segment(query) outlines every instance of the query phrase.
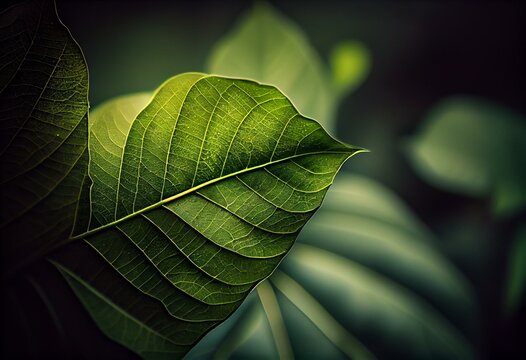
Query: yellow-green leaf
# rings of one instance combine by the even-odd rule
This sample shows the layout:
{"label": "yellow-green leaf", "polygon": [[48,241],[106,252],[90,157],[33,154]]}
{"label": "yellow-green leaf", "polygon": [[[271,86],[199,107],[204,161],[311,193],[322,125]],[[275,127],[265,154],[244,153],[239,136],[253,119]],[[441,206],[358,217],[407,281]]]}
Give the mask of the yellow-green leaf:
{"label": "yellow-green leaf", "polygon": [[[86,242],[72,245],[54,259],[101,329],[116,341],[132,349],[145,349],[146,340],[115,329],[112,319],[144,325],[140,329],[150,334],[158,333],[185,352],[205,333],[228,316],[258,283],[270,275],[289,250],[300,230],[318,207],[343,162],[363,149],[340,143],[329,136],[318,123],[299,114],[288,99],[276,88],[251,81],[194,73],[188,73],[174,77],[161,86],[147,104],[149,95],[136,95],[111,101],[94,111],[90,128],[90,139],[91,217],[85,231],[71,239]],[[147,312],[142,304],[147,299],[157,304],[155,310]],[[160,354],[148,351],[146,357],[158,358]],[[83,257],[82,263],[72,260]]]}

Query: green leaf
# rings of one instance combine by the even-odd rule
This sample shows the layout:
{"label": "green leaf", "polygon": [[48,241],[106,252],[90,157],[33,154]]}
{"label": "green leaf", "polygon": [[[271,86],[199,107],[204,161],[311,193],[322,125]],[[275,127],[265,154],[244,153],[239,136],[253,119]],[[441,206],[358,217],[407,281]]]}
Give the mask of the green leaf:
{"label": "green leaf", "polygon": [[[276,334],[268,357],[285,354],[290,348],[295,358],[401,358],[405,359],[440,358],[468,359],[473,357],[469,340],[476,309],[470,286],[465,279],[434,246],[434,238],[397,197],[387,189],[369,179],[357,176],[347,177],[340,176],[327,196],[322,207],[305,228],[294,247],[277,271],[270,278],[266,288],[258,287],[258,298],[253,298],[252,303],[261,303],[267,320],[262,322],[238,312],[230,319],[206,336],[187,356],[191,359],[209,359],[214,354],[221,354],[221,358],[243,358],[249,356],[258,343],[267,342],[264,333]],[[247,333],[254,327],[264,327],[251,336],[238,336]],[[247,313],[258,306],[251,303],[242,309]]]}
{"label": "green leaf", "polygon": [[334,118],[339,97],[361,81],[366,76],[368,57],[363,46],[352,45],[351,50],[347,45],[336,53],[337,79],[334,87],[328,70],[300,28],[277,12],[269,4],[257,3],[249,13],[245,15],[231,32],[217,43],[209,58],[207,68],[209,72],[221,75],[253,79],[260,82],[277,86],[294,104],[302,114],[318,120],[328,131],[335,131]]}
{"label": "green leaf", "polygon": [[[346,159],[364,150],[335,141],[314,121],[300,115],[285,96],[273,87],[246,80],[226,78],[195,73],[187,73],[172,78],[160,87],[146,107],[148,95],[136,95],[111,101],[92,113],[90,127],[90,139],[91,217],[85,232],[76,236],[72,240],[84,239],[86,243],[76,244],[54,259],[103,331],[115,340],[133,350],[146,348],[135,336],[114,329],[113,317],[130,318],[148,334],[158,333],[185,352],[208,330],[226,318],[241,302],[255,285],[270,275],[291,247],[299,231],[320,205],[339,168]],[[146,311],[141,307],[146,297],[158,305],[154,310]],[[101,259],[88,257],[89,247],[93,248]],[[159,354],[148,352],[145,357],[157,358]],[[70,260],[83,258],[81,263]]]}
{"label": "green leaf", "polygon": [[88,78],[87,69],[81,50],[57,16],[53,1],[34,1],[11,7],[0,14],[0,57],[2,64],[0,72],[0,137],[0,188],[2,203],[0,214],[0,236],[2,240],[2,265],[8,276],[27,263],[43,255],[69,238],[72,230],[80,190],[87,171],[87,144]]}
{"label": "green leaf", "polygon": [[517,212],[526,205],[526,149],[524,145],[526,138],[526,123],[524,117],[509,110],[487,102],[473,98],[463,98],[459,97],[446,100],[433,109],[418,134],[409,141],[407,154],[415,170],[425,180],[433,185],[445,190],[476,197],[491,197],[494,211],[498,215],[507,215]]}

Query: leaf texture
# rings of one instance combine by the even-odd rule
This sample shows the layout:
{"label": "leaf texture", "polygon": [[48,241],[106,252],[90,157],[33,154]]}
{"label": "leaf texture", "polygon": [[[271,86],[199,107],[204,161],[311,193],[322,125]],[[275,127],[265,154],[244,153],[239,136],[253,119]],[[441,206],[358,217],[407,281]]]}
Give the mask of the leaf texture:
{"label": "leaf texture", "polygon": [[0,14],[0,59],[3,65],[0,70],[0,188],[2,203],[0,214],[0,235],[2,239],[3,267],[7,275],[69,238],[72,230],[80,190],[87,171],[87,144],[88,78],[87,69],[81,50],[57,16],[53,1],[35,1],[11,7]]}
{"label": "leaf texture", "polygon": [[[119,321],[145,327],[153,316],[175,325],[154,324],[157,333],[183,350],[169,350],[176,356],[184,353],[212,327],[227,317],[241,302],[255,285],[270,275],[289,250],[302,227],[319,206],[342,163],[362,149],[340,143],[329,136],[318,123],[299,114],[285,96],[275,88],[246,80],[226,78],[196,73],[187,73],[172,78],[159,88],[147,106],[141,111],[149,96],[144,95],[118,99],[93,112],[90,123],[91,216],[85,232],[73,238],[85,239],[85,243],[72,244],[71,251],[87,254],[54,259],[101,328],[116,341],[138,351],[140,339],[115,330]],[[102,257],[87,261],[90,246]],[[145,350],[144,343],[140,353],[144,356],[155,358],[160,356]],[[144,311],[145,298],[154,305],[156,310]],[[83,257],[82,263],[71,263],[71,258]],[[123,312],[131,319],[120,318]]]}

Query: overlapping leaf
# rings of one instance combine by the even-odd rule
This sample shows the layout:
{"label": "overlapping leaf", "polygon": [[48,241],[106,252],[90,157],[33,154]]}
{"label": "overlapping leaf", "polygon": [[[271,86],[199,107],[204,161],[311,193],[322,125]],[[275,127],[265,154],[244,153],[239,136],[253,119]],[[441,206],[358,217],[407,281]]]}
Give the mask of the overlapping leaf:
{"label": "overlapping leaf", "polygon": [[[177,76],[166,82],[134,120],[133,115],[147,102],[147,96],[137,96],[113,101],[92,114],[90,129],[91,218],[85,232],[74,238],[86,240],[69,248],[78,255],[57,256],[55,261],[99,325],[110,337],[147,357],[158,357],[151,344],[166,341],[176,348],[166,349],[177,356],[185,352],[209,329],[230,314],[257,283],[269,276],[290,248],[299,231],[318,207],[341,164],[360,149],[340,143],[330,137],[319,124],[298,114],[287,98],[275,88],[250,81],[191,73]],[[142,338],[130,330],[134,326],[140,327],[148,336]],[[88,245],[101,256],[90,259]],[[146,311],[144,307],[151,303],[156,309]],[[112,321],[130,324],[123,328]],[[83,257],[81,264],[70,260]]]}
{"label": "overlapping leaf", "polygon": [[433,237],[393,193],[369,179],[357,176],[348,177],[342,176],[337,179],[320,210],[307,225],[294,248],[276,272],[266,281],[267,287],[259,286],[256,293],[248,299],[245,305],[223,324],[209,334],[189,354],[189,359],[207,359],[246,358],[257,348],[260,356],[267,358],[282,358],[288,353],[297,358],[351,358],[355,359],[388,358],[420,359],[425,357],[469,359],[473,354],[468,340],[475,312],[473,296],[465,278],[433,246]]}
{"label": "overlapping leaf", "polygon": [[[264,358],[287,358],[292,355],[297,358],[414,358],[429,357],[470,358],[470,347],[463,334],[464,325],[472,319],[473,302],[466,281],[432,245],[432,235],[390,191],[368,179],[355,176],[335,183],[320,211],[302,233],[295,248],[264,287],[259,285],[257,294],[252,294],[242,308],[195,347],[188,357],[206,359],[245,358],[256,352]],[[265,5],[257,7],[245,17],[230,35],[222,39],[211,55],[209,62],[211,71],[222,74],[251,77],[259,81],[273,83],[285,91],[301,110],[324,114],[328,107],[323,94],[331,90],[323,66],[306,41],[306,37],[291,23]],[[369,62],[367,51],[357,43],[346,42],[335,49],[331,57],[332,71],[332,101],[362,81],[368,70]],[[321,96],[310,97],[308,89],[293,83],[294,71],[280,72],[292,66],[296,70],[301,68],[306,78],[321,78],[324,84],[312,90]],[[451,322],[460,325],[460,332]],[[247,55],[245,49],[255,49]]]}
{"label": "overlapping leaf", "polygon": [[298,26],[267,4],[259,3],[244,16],[233,30],[219,41],[212,52],[208,61],[208,71],[220,75],[248,78],[276,86],[287,95],[302,114],[317,120],[330,132],[334,131],[336,108],[341,97],[362,83],[369,71],[369,53],[363,45],[357,42],[346,41],[336,46],[331,57],[331,69],[327,68],[316,51],[310,44],[306,36]]}
{"label": "overlapping leaf", "polygon": [[88,78],[86,65],[80,49],[57,17],[53,3],[49,1],[35,1],[11,7],[0,14],[0,59],[2,63],[0,70],[0,164],[0,189],[2,200],[0,215],[2,247],[2,266],[8,274],[44,253],[69,237],[73,226],[75,212],[80,190],[87,168],[87,142]]}

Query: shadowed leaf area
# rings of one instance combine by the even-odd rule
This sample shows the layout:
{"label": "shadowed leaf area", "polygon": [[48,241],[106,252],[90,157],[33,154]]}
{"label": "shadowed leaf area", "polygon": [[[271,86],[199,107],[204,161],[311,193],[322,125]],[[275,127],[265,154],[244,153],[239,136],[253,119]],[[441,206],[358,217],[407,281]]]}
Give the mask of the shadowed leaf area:
{"label": "shadowed leaf area", "polygon": [[0,210],[0,236],[2,243],[2,268],[4,276],[10,276],[24,265],[36,259],[68,238],[72,230],[80,189],[87,170],[87,148],[88,74],[81,50],[57,17],[53,3],[48,1],[34,1],[8,8],[0,14],[0,128],[0,191],[2,200]]}

